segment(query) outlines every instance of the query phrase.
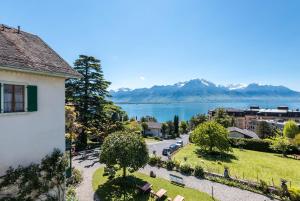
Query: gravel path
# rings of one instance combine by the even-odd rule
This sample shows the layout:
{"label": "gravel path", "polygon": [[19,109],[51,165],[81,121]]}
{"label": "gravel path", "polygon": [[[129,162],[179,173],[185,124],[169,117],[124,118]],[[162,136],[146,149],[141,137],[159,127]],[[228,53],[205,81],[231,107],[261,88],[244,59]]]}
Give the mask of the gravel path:
{"label": "gravel path", "polygon": [[214,197],[221,201],[269,201],[273,200],[263,195],[244,190],[238,189],[240,188],[231,187],[218,183],[203,179],[202,180],[198,179],[193,176],[186,176],[174,171],[169,171],[163,168],[152,167],[148,165],[144,168],[139,170],[139,171],[148,175],[150,175],[149,174],[151,170],[155,172],[156,176],[170,181],[169,176],[170,173],[183,177],[185,183],[187,187],[193,188],[203,192],[205,192],[211,195],[212,193],[212,186],[214,193]]}

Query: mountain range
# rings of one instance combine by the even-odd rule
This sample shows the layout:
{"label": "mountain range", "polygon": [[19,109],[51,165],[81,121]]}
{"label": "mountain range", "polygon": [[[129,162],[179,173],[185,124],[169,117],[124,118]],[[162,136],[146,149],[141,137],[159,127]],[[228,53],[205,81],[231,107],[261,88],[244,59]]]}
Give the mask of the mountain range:
{"label": "mountain range", "polygon": [[231,84],[226,86],[218,85],[204,79],[194,79],[186,82],[181,82],[171,85],[154,86],[150,88],[140,88],[136,89],[122,88],[110,91],[112,101],[119,103],[158,103],[181,102],[192,102],[215,101],[238,100],[267,100],[281,98],[283,99],[300,100],[300,92],[295,91],[283,86],[262,85],[254,83],[248,85],[242,84]]}

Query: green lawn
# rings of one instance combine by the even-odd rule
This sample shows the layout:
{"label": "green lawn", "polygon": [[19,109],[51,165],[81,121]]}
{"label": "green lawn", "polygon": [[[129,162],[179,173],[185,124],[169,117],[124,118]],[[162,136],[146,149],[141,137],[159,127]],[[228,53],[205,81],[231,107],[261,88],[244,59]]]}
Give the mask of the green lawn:
{"label": "green lawn", "polygon": [[300,187],[300,161],[289,158],[284,158],[279,154],[267,153],[248,150],[233,149],[233,152],[231,156],[224,159],[215,157],[208,157],[206,156],[202,157],[197,154],[197,148],[194,144],[189,144],[183,148],[172,157],[175,160],[184,161],[184,157],[187,157],[187,162],[194,166],[198,164],[208,171],[218,173],[223,173],[225,166],[229,167],[230,173],[232,176],[236,176],[239,178],[243,178],[250,180],[257,181],[257,177],[271,184],[273,178],[275,185],[280,185],[280,179],[283,178],[292,181],[292,186],[296,186]]}
{"label": "green lawn", "polygon": [[[112,181],[108,181],[107,177],[103,177],[104,168],[100,168],[94,173],[92,183],[94,191],[96,191],[101,200],[104,201],[112,200],[114,201],[125,200],[144,201],[151,200],[149,193],[144,195],[136,192],[136,188],[131,184],[142,184],[147,181],[153,185],[153,190],[156,191],[162,188],[166,189],[168,197],[174,198],[177,194],[184,196],[186,201],[214,201],[208,194],[192,189],[184,187],[180,187],[172,184],[168,181],[163,179],[157,178],[152,178],[144,174],[137,172],[131,175],[127,179],[126,184],[121,177],[118,177]],[[123,181],[123,186],[127,186],[125,188],[121,188]],[[123,198],[125,194],[125,199]]]}

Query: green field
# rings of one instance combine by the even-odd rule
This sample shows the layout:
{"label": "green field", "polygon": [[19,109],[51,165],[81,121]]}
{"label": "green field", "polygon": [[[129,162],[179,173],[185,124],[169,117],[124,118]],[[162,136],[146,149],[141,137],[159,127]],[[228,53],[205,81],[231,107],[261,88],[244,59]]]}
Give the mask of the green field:
{"label": "green field", "polygon": [[229,167],[230,175],[242,179],[244,178],[249,180],[256,181],[260,179],[266,181],[270,186],[272,183],[272,177],[275,185],[280,185],[280,179],[283,178],[291,182],[292,186],[300,187],[300,161],[290,158],[283,158],[282,155],[278,154],[260,152],[248,150],[233,149],[232,155],[223,159],[215,157],[210,157],[206,156],[202,157],[197,154],[197,148],[194,144],[189,144],[183,148],[172,157],[175,160],[180,161],[184,161],[184,157],[187,157],[187,163],[189,163],[193,166],[198,165],[202,166],[204,169],[210,172],[220,173],[222,174],[224,170],[224,166]]}
{"label": "green field", "polygon": [[[102,201],[108,201],[110,200],[115,201],[124,200],[124,193],[125,191],[126,200],[143,201],[154,200],[149,197],[149,193],[147,194],[136,193],[136,188],[130,188],[128,184],[124,184],[125,188],[121,189],[119,183],[115,181],[122,181],[122,177],[119,177],[113,181],[108,181],[107,177],[103,177],[104,168],[100,168],[94,173],[92,183],[94,191],[96,192]],[[136,172],[132,175],[126,179],[131,181],[130,183],[142,184],[147,181],[153,185],[152,189],[155,191],[160,190],[158,189],[163,188],[167,190],[167,196],[173,198],[177,195],[181,195],[185,197],[185,200],[190,201],[214,201],[208,194],[192,189],[178,186],[172,184],[168,181],[163,179],[157,178],[152,178],[144,174]]]}

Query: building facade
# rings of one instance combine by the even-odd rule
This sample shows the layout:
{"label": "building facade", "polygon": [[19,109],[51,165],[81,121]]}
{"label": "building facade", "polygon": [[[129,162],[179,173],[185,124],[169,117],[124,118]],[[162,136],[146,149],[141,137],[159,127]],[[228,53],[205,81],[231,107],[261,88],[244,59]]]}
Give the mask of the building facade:
{"label": "building facade", "polygon": [[58,55],[45,43],[37,36],[2,25],[0,25],[0,126],[0,175],[3,175],[9,166],[28,165],[34,162],[38,163],[46,155],[52,152],[55,147],[63,151],[65,150],[65,142],[64,138],[65,130],[65,116],[64,112],[65,96],[65,78],[77,77],[81,76],[76,72]]}

